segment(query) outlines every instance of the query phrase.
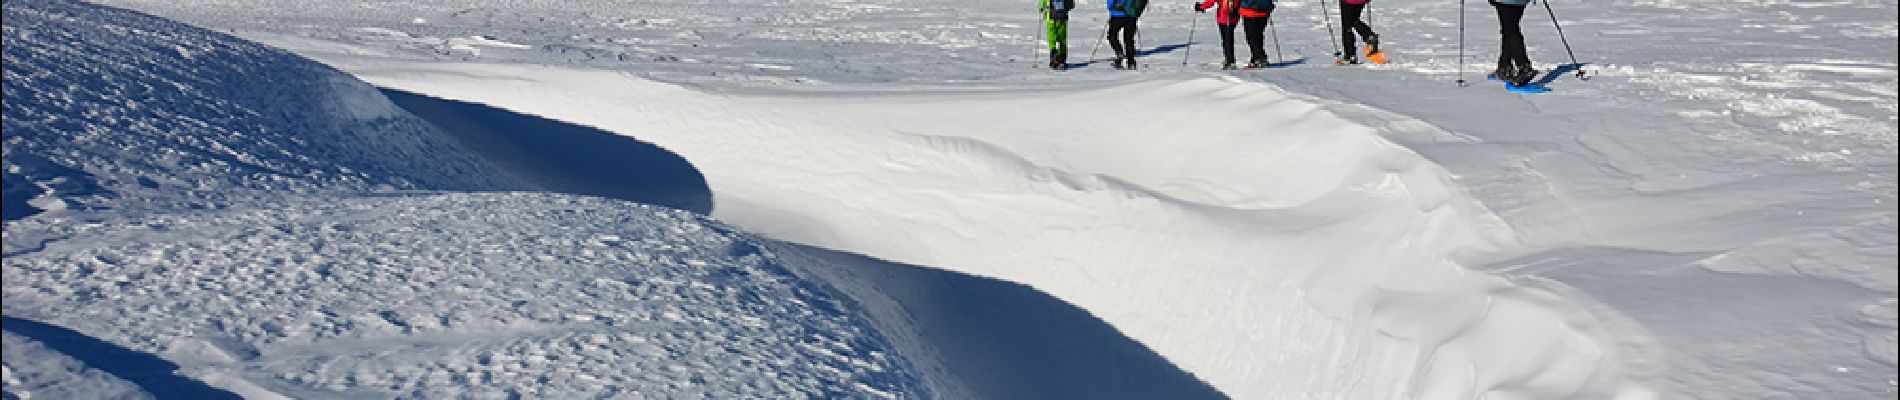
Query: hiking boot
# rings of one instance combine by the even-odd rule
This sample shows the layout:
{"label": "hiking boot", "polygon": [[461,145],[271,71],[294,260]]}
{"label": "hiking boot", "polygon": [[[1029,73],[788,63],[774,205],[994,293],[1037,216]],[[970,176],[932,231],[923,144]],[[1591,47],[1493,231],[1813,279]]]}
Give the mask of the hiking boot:
{"label": "hiking boot", "polygon": [[[1529,84],[1538,76],[1538,71],[1529,66],[1523,65],[1517,65],[1510,71],[1511,75],[1507,79],[1512,85],[1519,86],[1524,86]],[[1503,75],[1499,78],[1505,78]]]}
{"label": "hiking boot", "polygon": [[1251,61],[1247,64],[1245,68],[1250,69],[1266,68],[1270,64],[1264,59],[1259,60],[1255,60]]}
{"label": "hiking boot", "polygon": [[1137,69],[1137,63],[1135,59],[1131,57],[1126,60],[1125,63],[1127,69]]}
{"label": "hiking boot", "polygon": [[1234,70],[1238,68],[1237,64],[1232,61],[1226,61],[1221,64],[1220,69],[1225,70]]}
{"label": "hiking boot", "polygon": [[1121,59],[1114,59],[1111,64],[1112,68],[1120,70],[1125,68]]}
{"label": "hiking boot", "polygon": [[1380,53],[1379,46],[1379,36],[1375,34],[1365,36],[1364,41],[1367,46],[1367,54],[1376,53]]}

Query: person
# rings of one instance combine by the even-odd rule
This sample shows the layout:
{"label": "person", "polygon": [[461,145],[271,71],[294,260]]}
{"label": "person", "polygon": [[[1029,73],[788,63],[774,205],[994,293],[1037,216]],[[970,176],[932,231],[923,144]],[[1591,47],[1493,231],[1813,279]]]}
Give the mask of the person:
{"label": "person", "polygon": [[[1361,17],[1363,11],[1370,0],[1340,0],[1340,7],[1342,26],[1342,34],[1343,53],[1340,60],[1342,64],[1355,64],[1359,62],[1355,47],[1357,39],[1355,36],[1355,32],[1364,37],[1367,48],[1366,54],[1370,57],[1374,54],[1380,52],[1378,47],[1379,37]],[[1375,56],[1373,61],[1379,61]]]}
{"label": "person", "polygon": [[1211,8],[1217,8],[1216,21],[1220,34],[1224,59],[1221,69],[1228,70],[1237,68],[1234,45],[1235,30],[1241,18],[1239,12],[1239,0],[1205,0],[1200,3],[1196,4],[1194,8],[1199,13]]}
{"label": "person", "polygon": [[1527,53],[1519,24],[1530,0],[1489,0],[1497,11],[1500,23],[1502,39],[1502,49],[1497,68],[1493,74],[1496,78],[1516,86],[1523,86],[1530,83],[1538,72],[1533,68]]}
{"label": "person", "polygon": [[1250,69],[1257,68],[1264,68],[1269,65],[1264,46],[1265,37],[1264,33],[1274,7],[1273,0],[1238,0],[1239,14],[1241,18],[1245,37],[1248,43],[1250,54],[1250,60],[1246,67]]}
{"label": "person", "polygon": [[1043,14],[1047,32],[1050,55],[1049,68],[1056,70],[1063,70],[1068,68],[1067,57],[1068,48],[1067,35],[1068,13],[1073,9],[1075,0],[1039,0],[1039,9]]}
{"label": "person", "polygon": [[1107,5],[1110,17],[1108,22],[1107,39],[1117,56],[1112,65],[1118,69],[1136,69],[1136,53],[1135,40],[1138,30],[1138,19],[1145,8],[1147,0],[1108,0]]}

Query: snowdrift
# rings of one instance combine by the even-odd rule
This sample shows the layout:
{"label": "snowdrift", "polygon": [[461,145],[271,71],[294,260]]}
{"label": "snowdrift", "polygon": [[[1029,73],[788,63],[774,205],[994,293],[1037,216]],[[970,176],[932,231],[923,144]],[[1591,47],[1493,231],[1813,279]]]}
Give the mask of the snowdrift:
{"label": "snowdrift", "polygon": [[[381,85],[628,132],[680,153],[706,174],[719,218],[774,237],[891,260],[1025,283],[1087,310],[1228,394],[1236,397],[1385,398],[1413,393],[1427,398],[1468,398],[1483,395],[1620,397],[1643,398],[1648,392],[1623,370],[1621,345],[1606,339],[1604,322],[1564,298],[1465,269],[1460,257],[1510,243],[1511,230],[1461,189],[1450,175],[1370,128],[1333,115],[1317,105],[1267,86],[1222,79],[1146,79],[1138,83],[982,90],[836,91],[731,98],[604,71],[527,66],[374,61],[339,55],[323,58]],[[1120,100],[1097,112],[1120,118],[1039,118],[1105,97]]]}
{"label": "snowdrift", "polygon": [[699,214],[622,201],[561,194],[456,192],[539,189],[466,143],[395,107],[376,90],[335,70],[262,45],[134,13],[73,2],[28,0],[5,2],[5,153],[7,219],[4,240],[5,381],[8,397],[473,397],[558,398],[666,393],[724,398],[855,397],[929,397],[919,375],[850,304],[827,288],[795,276],[766,245]]}

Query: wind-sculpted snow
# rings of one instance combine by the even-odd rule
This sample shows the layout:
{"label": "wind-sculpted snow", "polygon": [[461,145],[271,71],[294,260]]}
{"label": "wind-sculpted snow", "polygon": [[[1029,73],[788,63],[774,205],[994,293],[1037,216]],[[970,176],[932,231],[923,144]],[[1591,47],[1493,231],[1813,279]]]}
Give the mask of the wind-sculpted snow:
{"label": "wind-sculpted snow", "polygon": [[[1469,271],[1461,263],[1465,255],[1508,245],[1510,231],[1433,164],[1311,103],[1264,86],[1212,79],[1151,81],[1042,90],[828,94],[726,98],[602,71],[568,70],[555,74],[542,67],[380,62],[366,78],[380,84],[615,130],[636,131],[696,162],[717,196],[716,216],[773,237],[1027,284],[1084,308],[1231,397],[1384,398],[1416,394],[1434,399],[1496,395],[1642,398],[1648,391],[1621,362],[1629,349],[1601,334],[1622,321],[1605,321],[1551,293]],[[1048,119],[1011,117],[1044,115],[1098,98],[1127,99],[1106,110],[1165,110],[1169,121],[1200,121],[1177,132],[1160,119]],[[1236,155],[1204,158],[1164,157],[1156,154],[1215,154],[1221,150]],[[340,55],[344,65],[362,60]]]}
{"label": "wind-sculpted snow", "polygon": [[130,12],[66,1],[10,0],[5,8],[4,161],[8,220],[31,213],[29,209],[177,207],[214,207],[237,198],[304,192],[410,189],[483,190],[524,187],[501,171],[477,160],[417,118],[402,112],[371,87],[330,68],[278,50],[193,27]]}
{"label": "wind-sculpted snow", "polygon": [[9,332],[0,333],[7,356],[4,360],[4,367],[0,369],[0,381],[4,382],[8,398],[13,398],[19,393],[31,393],[49,398],[83,398],[148,399],[152,397],[133,384],[80,362],[20,335]]}
{"label": "wind-sculpted snow", "polygon": [[291,397],[491,397],[566,398],[646,394],[722,398],[867,398],[924,396],[908,365],[839,298],[792,275],[769,250],[726,227],[686,212],[585,197],[536,194],[448,194],[292,202],[270,209],[210,211],[88,221],[49,217],[15,221],[8,231],[46,232],[67,238],[36,252],[6,258],[5,313],[64,326],[181,363],[185,374],[214,382],[236,380]]}
{"label": "wind-sculpted snow", "polygon": [[[1102,63],[1100,7],[1071,15],[1072,71],[1043,71],[1034,2],[1003,0],[940,2],[734,0],[653,0],[635,6],[592,0],[377,2],[108,0],[287,48],[395,89],[617,132],[675,151],[703,172],[722,220],[781,239],[1022,283],[1080,307],[1225,394],[1250,398],[1640,398],[1652,392],[1663,398],[1882,398],[1894,393],[1895,181],[1896,2],[1875,0],[1650,0],[1541,2],[1522,22],[1532,58],[1546,71],[1577,58],[1588,77],[1546,75],[1554,94],[1508,94],[1478,79],[1499,49],[1492,11],[1481,2],[1377,2],[1366,14],[1394,63],[1337,68],[1325,63],[1338,37],[1326,1],[1279,0],[1272,57],[1287,68],[1218,72],[1208,18],[1179,5],[1153,8],[1141,21],[1142,70],[1111,70]],[[932,296],[858,292],[891,316],[893,304]],[[898,337],[905,346],[953,336],[942,331]],[[926,326],[955,316],[948,312],[886,325]],[[935,375],[968,360],[930,360],[918,361]]]}
{"label": "wind-sculpted snow", "polygon": [[[822,285],[802,280],[755,240],[695,213],[609,199],[545,193],[458,193],[536,188],[456,140],[497,140],[449,134],[391,104],[379,91],[335,70],[275,49],[144,15],[70,1],[8,0],[5,6],[5,187],[4,284],[6,398],[222,398],[415,398],[699,396],[713,398],[930,398],[917,373],[849,303]],[[647,162],[622,165],[665,169],[689,205],[705,206],[702,181],[683,161],[647,146]],[[520,116],[484,135],[531,135],[535,129],[578,129]],[[611,151],[630,147],[613,135],[584,142]]]}

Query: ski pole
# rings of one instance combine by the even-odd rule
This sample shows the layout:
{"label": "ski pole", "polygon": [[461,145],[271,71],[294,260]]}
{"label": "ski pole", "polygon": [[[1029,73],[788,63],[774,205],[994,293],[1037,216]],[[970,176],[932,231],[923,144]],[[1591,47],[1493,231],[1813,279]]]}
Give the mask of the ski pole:
{"label": "ski pole", "polygon": [[1035,68],[1034,60],[1040,57],[1041,52],[1040,47],[1044,45],[1043,37],[1044,31],[1048,30],[1048,9],[1040,9],[1041,18],[1038,22],[1039,27],[1037,28],[1036,40],[1032,48],[1031,67]]}
{"label": "ski pole", "polygon": [[1191,19],[1191,23],[1182,65],[1186,66],[1190,59],[1195,29],[1198,25],[1198,14],[1202,13],[1197,11],[1196,16]]}
{"label": "ski pole", "polygon": [[1573,51],[1564,34],[1551,6],[1548,0],[1542,2],[1545,6],[1557,31],[1564,46],[1573,64],[1577,66],[1577,78],[1587,80],[1581,64],[1576,58]]}
{"label": "ski pole", "polygon": [[1267,21],[1271,33],[1274,44],[1276,58],[1284,62],[1288,61],[1284,57],[1281,51],[1280,43],[1277,38],[1277,29],[1270,14]]}
{"label": "ski pole", "polygon": [[1104,33],[1102,35],[1098,35],[1098,40],[1093,47],[1090,53],[1089,60],[1093,62],[1101,46],[1107,39],[1106,37],[1107,33]]}
{"label": "ski pole", "polygon": [[1458,55],[1457,61],[1458,67],[1457,84],[1461,87],[1465,87],[1467,84],[1464,77],[1465,26],[1465,0],[1459,0],[1459,9],[1460,13],[1458,25],[1459,26]]}
{"label": "ski pole", "polygon": [[1332,12],[1326,7],[1326,2],[1331,0],[1316,0],[1322,4],[1323,17],[1331,44],[1336,63],[1342,58],[1342,52],[1339,45],[1337,36],[1340,31],[1333,30],[1330,17]]}

